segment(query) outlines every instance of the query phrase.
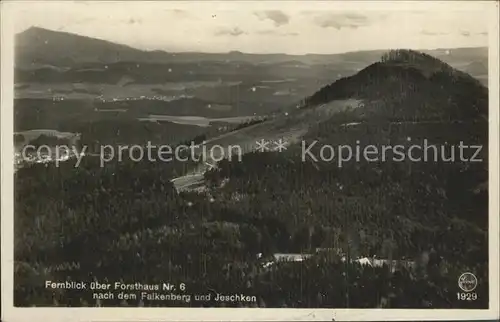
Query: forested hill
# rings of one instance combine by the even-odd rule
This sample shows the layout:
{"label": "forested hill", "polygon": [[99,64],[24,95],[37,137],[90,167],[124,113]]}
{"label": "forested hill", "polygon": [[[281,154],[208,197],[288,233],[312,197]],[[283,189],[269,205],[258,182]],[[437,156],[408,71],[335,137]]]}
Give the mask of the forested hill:
{"label": "forested hill", "polygon": [[[281,231],[273,235],[278,241],[272,246],[281,251],[304,251],[314,247],[332,247],[337,237],[347,243],[341,248],[351,254],[400,258],[415,258],[434,248],[447,263],[463,268],[468,267],[479,274],[485,274],[488,208],[487,183],[487,162],[471,162],[459,160],[456,155],[453,163],[440,158],[444,155],[450,157],[450,147],[461,143],[484,146],[480,155],[482,160],[487,160],[488,124],[485,118],[488,110],[487,89],[469,76],[430,56],[413,51],[397,50],[388,53],[378,62],[367,67],[354,76],[341,79],[323,88],[305,100],[302,109],[294,109],[286,116],[290,119],[333,109],[348,98],[364,101],[360,107],[335,112],[309,128],[304,138],[305,146],[317,142],[309,151],[318,158],[300,158],[305,149],[292,145],[284,152],[246,154],[241,162],[223,160],[218,168],[208,172],[205,177],[215,187],[223,185],[215,195],[248,216],[275,220]],[[370,161],[360,153],[340,166],[338,162],[340,150],[322,155],[322,147],[359,147],[360,151],[369,145],[379,148],[398,145],[408,148],[412,146],[424,146],[424,140],[436,145],[436,153],[430,152],[428,161],[416,162],[407,158],[400,162],[390,157]],[[290,243],[303,229],[306,242]],[[307,229],[324,234],[318,241]],[[392,245],[389,252],[385,253],[383,244],[387,242]],[[452,292],[443,297],[452,300]],[[338,236],[331,232],[339,228]],[[304,123],[308,120],[303,117],[300,121]]]}
{"label": "forested hill", "polygon": [[380,61],[372,64],[351,77],[342,78],[322,88],[314,94],[304,100],[303,107],[308,108],[335,100],[353,98],[362,99],[365,103],[365,107],[359,115],[374,116],[380,116],[395,120],[420,120],[424,119],[459,120],[474,120],[487,117],[488,109],[488,89],[474,78],[429,55],[411,50],[393,50],[383,55]]}

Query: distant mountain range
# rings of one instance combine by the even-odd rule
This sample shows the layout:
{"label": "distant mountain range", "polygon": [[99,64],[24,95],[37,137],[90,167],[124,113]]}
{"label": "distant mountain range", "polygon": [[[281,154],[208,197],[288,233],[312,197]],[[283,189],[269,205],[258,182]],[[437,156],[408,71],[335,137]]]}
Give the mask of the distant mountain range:
{"label": "distant mountain range", "polygon": [[[174,63],[209,61],[232,62],[237,61],[255,64],[277,63],[306,64],[359,63],[366,65],[375,61],[386,51],[384,50],[364,51],[330,55],[318,54],[295,55],[279,54],[249,54],[236,51],[225,53],[203,53],[195,52],[173,53],[158,50],[154,51],[145,51],[112,42],[65,32],[55,31],[37,27],[32,27],[16,35],[15,49],[16,53],[16,66],[22,68],[37,68],[45,65],[60,67],[73,67],[79,64],[97,63],[106,64],[121,62]],[[473,48],[439,49],[422,51],[452,64],[466,61],[473,62],[479,62],[487,67],[487,48],[483,47]]]}

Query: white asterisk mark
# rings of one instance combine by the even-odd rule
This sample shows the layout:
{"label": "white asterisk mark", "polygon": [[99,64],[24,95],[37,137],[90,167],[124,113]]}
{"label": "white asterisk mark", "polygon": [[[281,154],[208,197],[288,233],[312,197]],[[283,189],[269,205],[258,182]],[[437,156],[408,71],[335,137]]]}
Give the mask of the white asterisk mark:
{"label": "white asterisk mark", "polygon": [[280,140],[273,142],[276,144],[276,148],[273,150],[276,150],[280,152],[281,152],[287,149],[286,144],[287,146],[287,142],[282,139],[278,139]]}
{"label": "white asterisk mark", "polygon": [[269,141],[267,141],[263,139],[259,140],[261,141],[256,141],[257,148],[256,149],[257,151],[262,152],[268,151],[269,149],[268,147]]}

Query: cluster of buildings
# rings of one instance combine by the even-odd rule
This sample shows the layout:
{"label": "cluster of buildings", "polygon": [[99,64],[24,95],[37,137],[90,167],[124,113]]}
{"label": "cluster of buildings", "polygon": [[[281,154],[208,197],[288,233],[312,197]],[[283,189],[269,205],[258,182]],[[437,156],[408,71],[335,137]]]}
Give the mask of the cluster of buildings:
{"label": "cluster of buildings", "polygon": [[101,102],[110,102],[129,101],[148,100],[161,101],[165,101],[167,102],[176,100],[193,98],[193,96],[185,95],[183,94],[181,95],[168,96],[164,95],[158,95],[146,96],[144,95],[132,97],[122,97],[116,98],[105,97],[102,95],[99,96],[95,99]]}
{"label": "cluster of buildings", "polygon": [[[340,258],[343,263],[347,260],[346,256],[342,254],[341,250],[328,248],[317,248],[315,254],[289,253],[277,253],[273,254],[273,258],[262,263],[263,268],[269,269],[277,263],[284,262],[302,262],[322,252],[332,251],[332,252],[341,256]],[[416,262],[408,260],[392,260],[375,257],[361,257],[350,260],[363,266],[376,267],[387,267],[393,272],[403,267],[409,270],[414,270],[416,267]],[[257,258],[262,259],[262,253],[257,254]]]}

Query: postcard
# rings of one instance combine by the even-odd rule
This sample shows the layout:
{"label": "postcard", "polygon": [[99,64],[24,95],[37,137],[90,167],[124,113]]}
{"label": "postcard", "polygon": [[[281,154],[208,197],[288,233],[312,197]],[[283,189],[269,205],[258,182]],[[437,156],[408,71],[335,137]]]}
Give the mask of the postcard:
{"label": "postcard", "polygon": [[498,1],[407,2],[403,1],[74,1],[13,1],[2,3],[2,69],[1,141],[2,317],[3,321],[32,321],[46,315],[49,321],[314,320],[376,320],[499,319],[499,272],[499,28]]}

